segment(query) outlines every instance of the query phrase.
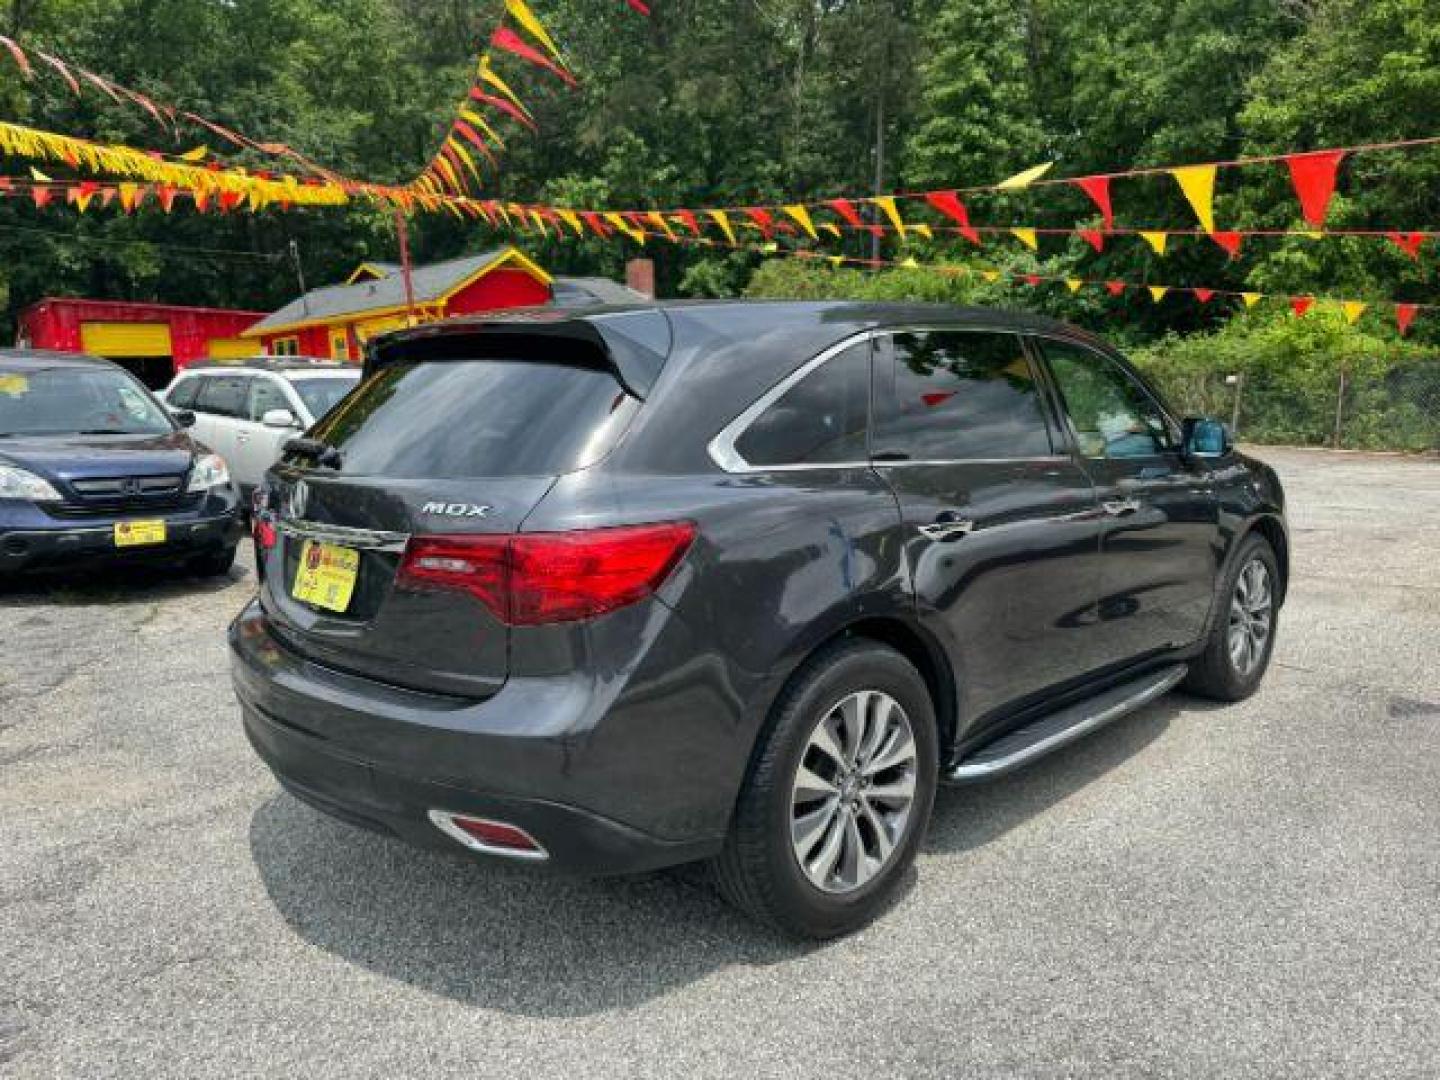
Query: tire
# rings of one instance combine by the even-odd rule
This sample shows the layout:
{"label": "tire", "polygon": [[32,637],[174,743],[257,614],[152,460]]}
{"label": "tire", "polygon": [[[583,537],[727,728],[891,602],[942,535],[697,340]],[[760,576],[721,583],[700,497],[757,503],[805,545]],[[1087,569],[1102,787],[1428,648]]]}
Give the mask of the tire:
{"label": "tire", "polygon": [[[1257,690],[1269,665],[1278,626],[1278,608],[1275,602],[1280,581],[1278,562],[1271,546],[1264,537],[1252,533],[1243,540],[1226,574],[1216,601],[1217,607],[1203,652],[1192,664],[1182,688],[1199,695],[1226,702],[1236,702],[1249,697]],[[1249,645],[1243,649],[1233,649],[1241,608],[1249,615],[1244,629]],[[1265,629],[1263,643],[1255,639],[1256,614],[1263,608]],[[1258,601],[1257,582],[1264,582],[1264,603]]]}
{"label": "tire", "polygon": [[237,545],[230,546],[198,557],[191,564],[198,575],[206,577],[218,577],[229,573],[235,560],[237,552]]}
{"label": "tire", "polygon": [[[913,861],[928,826],[938,778],[938,740],[934,707],[924,679],[902,655],[873,641],[852,640],[829,647],[806,662],[782,691],[743,782],[729,836],[713,867],[722,894],[735,906],[788,935],[823,940],[847,933],[869,922],[889,903]],[[820,748],[816,739],[849,759],[849,766]],[[908,809],[902,801],[906,783],[914,787]],[[835,842],[840,846],[829,871],[825,863]],[[812,870],[803,867],[797,845],[805,852]],[[912,742],[908,751],[903,744],[907,728]],[[792,827],[802,839],[792,841]]]}

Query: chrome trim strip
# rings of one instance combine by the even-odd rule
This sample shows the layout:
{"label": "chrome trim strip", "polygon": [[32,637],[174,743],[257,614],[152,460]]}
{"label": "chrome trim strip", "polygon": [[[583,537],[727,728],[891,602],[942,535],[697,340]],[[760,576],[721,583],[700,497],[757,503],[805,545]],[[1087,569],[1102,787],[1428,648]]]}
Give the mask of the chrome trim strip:
{"label": "chrome trim strip", "polygon": [[296,538],[364,550],[374,550],[399,553],[404,550],[410,538],[409,534],[325,524],[295,519],[280,519],[275,522],[276,529],[288,537]]}
{"label": "chrome trim strip", "polygon": [[963,761],[943,775],[947,781],[965,783],[986,780],[1013,770],[1066,745],[1140,708],[1165,694],[1186,676],[1188,668],[1184,663],[1163,670],[1134,693],[1033,744],[1026,745],[1007,757],[968,764]]}
{"label": "chrome trim strip", "polygon": [[[548,852],[525,830],[509,822],[502,822],[469,814],[456,815],[448,812],[432,808],[428,812],[429,820],[440,830],[464,846],[477,852],[520,860],[536,862],[548,860]],[[519,833],[535,847],[535,851],[524,851],[488,844],[459,827],[453,819],[457,816],[503,826]]]}

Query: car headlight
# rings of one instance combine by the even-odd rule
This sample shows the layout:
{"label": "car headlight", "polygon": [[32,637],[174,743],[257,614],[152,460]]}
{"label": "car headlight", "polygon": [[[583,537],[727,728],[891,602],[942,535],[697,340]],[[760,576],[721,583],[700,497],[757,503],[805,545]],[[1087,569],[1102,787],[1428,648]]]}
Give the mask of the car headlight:
{"label": "car headlight", "polygon": [[187,492],[192,493],[206,491],[212,488],[228,484],[230,479],[227,465],[218,454],[207,454],[196,458],[187,488]]}
{"label": "car headlight", "polygon": [[14,466],[0,465],[0,499],[22,500],[36,502],[60,501],[61,497],[58,491],[45,479],[27,471]]}

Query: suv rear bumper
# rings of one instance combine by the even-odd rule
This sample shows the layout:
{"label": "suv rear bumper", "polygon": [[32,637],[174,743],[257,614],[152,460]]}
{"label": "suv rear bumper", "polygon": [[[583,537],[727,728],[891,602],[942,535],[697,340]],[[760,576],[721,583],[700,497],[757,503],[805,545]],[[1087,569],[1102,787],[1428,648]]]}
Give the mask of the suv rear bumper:
{"label": "suv rear bumper", "polygon": [[[626,730],[627,717],[608,715],[583,734],[569,710],[588,697],[514,679],[492,699],[477,701],[419,693],[327,668],[292,652],[272,633],[259,603],[251,602],[230,627],[232,677],[248,740],[287,790],[331,816],[426,847],[510,860],[469,850],[430,821],[431,810],[470,815],[520,827],[545,849],[546,860],[523,860],[533,868],[594,875],[639,872],[706,858],[721,849],[723,829],[654,816],[655,806],[690,800],[705,804],[708,793],[687,785],[684,764],[656,760],[656,747],[641,732],[629,743],[633,766],[624,769],[614,761],[616,730]],[[613,815],[617,810],[671,826],[670,836]],[[711,798],[733,801],[733,790],[708,792]],[[608,767],[597,759],[596,742],[604,743]],[[667,777],[668,790],[645,773]]]}

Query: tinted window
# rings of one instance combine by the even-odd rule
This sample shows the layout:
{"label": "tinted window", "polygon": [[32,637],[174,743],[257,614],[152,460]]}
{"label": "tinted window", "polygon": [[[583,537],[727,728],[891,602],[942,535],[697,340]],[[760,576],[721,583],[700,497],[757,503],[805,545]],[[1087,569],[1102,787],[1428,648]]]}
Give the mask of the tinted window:
{"label": "tinted window", "polygon": [[248,396],[247,414],[248,419],[258,422],[262,420],[266,412],[279,409],[293,411],[290,400],[276,380],[266,377],[252,378]]}
{"label": "tinted window", "polygon": [[850,347],[821,365],[784,393],[749,426],[734,446],[745,462],[757,466],[859,462],[867,461],[867,434],[870,388],[870,346],[869,341]]}
{"label": "tinted window", "polygon": [[593,464],[609,450],[639,407],[607,369],[561,363],[488,359],[400,364],[387,368],[366,381],[345,404],[316,425],[313,436],[342,450],[344,473],[401,478],[467,478],[557,474]]}
{"label": "tinted window", "polygon": [[91,433],[96,434],[161,434],[175,430],[167,414],[142,385],[127,373],[112,369],[59,368],[35,370],[9,370],[0,366],[0,436]]}
{"label": "tinted window", "polygon": [[167,403],[176,409],[188,409],[193,407],[198,393],[200,380],[192,377],[179,381],[172,389],[167,396]]}
{"label": "tinted window", "polygon": [[1094,458],[1126,458],[1158,455],[1173,447],[1173,435],[1164,415],[1140,384],[1110,358],[1084,347],[1044,340],[1041,346],[1055,378],[1084,456]]}
{"label": "tinted window", "polygon": [[334,377],[295,379],[290,383],[314,418],[318,419],[327,413],[357,384],[359,377],[358,371],[354,377]]}
{"label": "tinted window", "polygon": [[1019,336],[1000,332],[902,332],[893,336],[893,374],[877,383],[874,454],[878,460],[938,461],[1042,457],[1053,453],[1038,389]]}
{"label": "tinted window", "polygon": [[218,416],[241,417],[246,416],[246,391],[250,378],[237,376],[222,376],[203,379],[201,388],[197,397],[195,409]]}

